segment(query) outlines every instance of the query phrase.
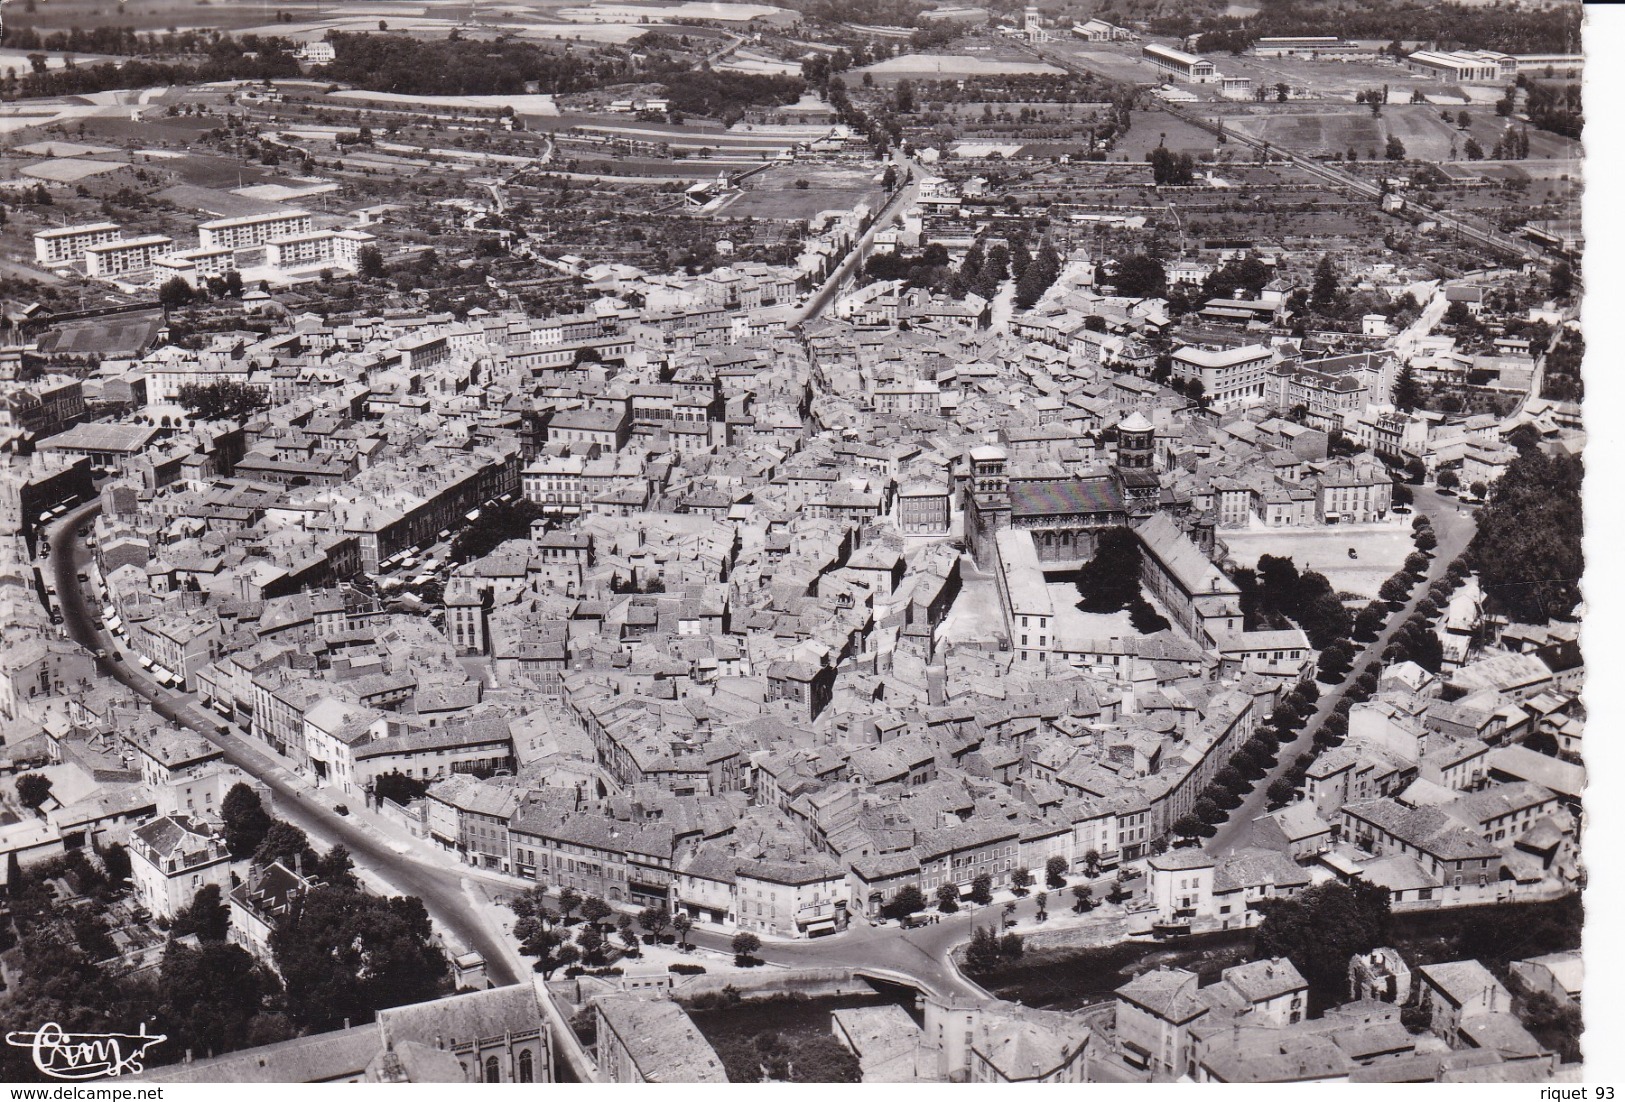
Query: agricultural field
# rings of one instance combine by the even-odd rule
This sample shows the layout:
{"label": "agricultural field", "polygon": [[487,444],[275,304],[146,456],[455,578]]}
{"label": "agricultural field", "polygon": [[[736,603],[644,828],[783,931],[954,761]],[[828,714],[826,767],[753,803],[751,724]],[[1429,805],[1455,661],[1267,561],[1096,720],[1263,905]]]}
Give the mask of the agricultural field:
{"label": "agricultural field", "polygon": [[[1266,140],[1278,148],[1312,156],[1328,156],[1354,149],[1360,160],[1382,159],[1388,137],[1397,136],[1404,145],[1408,159],[1436,163],[1466,159],[1465,142],[1471,136],[1488,154],[1505,129],[1505,122],[1488,109],[1388,103],[1377,118],[1364,105],[1308,105],[1296,102],[1284,105],[1228,106],[1223,113],[1227,127],[1251,137]],[[1530,127],[1530,161],[1551,158],[1578,161],[1578,143]],[[1459,129],[1455,117],[1460,110],[1467,110],[1470,125],[1466,131]],[[1446,111],[1452,116],[1448,123],[1441,115]]]}
{"label": "agricultural field", "polygon": [[1112,160],[1145,161],[1151,151],[1160,145],[1176,153],[1188,153],[1194,156],[1212,152],[1217,144],[1215,136],[1207,131],[1186,122],[1172,115],[1158,111],[1137,111],[1132,114],[1128,132],[1119,137],[1111,154]]}
{"label": "agricultural field", "polygon": [[983,76],[1019,75],[1063,75],[1064,69],[1041,62],[993,56],[973,56],[966,54],[905,54],[852,71],[851,78],[855,83],[868,74],[878,83],[906,79],[952,79]]}
{"label": "agricultural field", "polygon": [[682,0],[674,3],[595,2],[585,6],[561,8],[556,13],[564,19],[580,22],[654,23],[666,19],[699,19],[742,23],[757,19],[794,22],[800,18],[793,12],[769,5]]}
{"label": "agricultural field", "polygon": [[1069,60],[1109,79],[1127,83],[1158,83],[1161,79],[1156,69],[1140,60],[1139,46],[1087,44],[1065,40],[1045,46],[1046,50]]}

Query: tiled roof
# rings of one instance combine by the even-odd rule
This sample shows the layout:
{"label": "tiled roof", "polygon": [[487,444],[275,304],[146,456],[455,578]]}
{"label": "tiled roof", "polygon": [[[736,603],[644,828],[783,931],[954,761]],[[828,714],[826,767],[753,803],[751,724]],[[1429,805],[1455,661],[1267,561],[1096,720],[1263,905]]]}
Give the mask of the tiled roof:
{"label": "tiled roof", "polygon": [[1110,478],[1070,479],[1012,481],[1010,486],[1011,516],[1056,515],[1071,515],[1122,512],[1126,507],[1115,484]]}

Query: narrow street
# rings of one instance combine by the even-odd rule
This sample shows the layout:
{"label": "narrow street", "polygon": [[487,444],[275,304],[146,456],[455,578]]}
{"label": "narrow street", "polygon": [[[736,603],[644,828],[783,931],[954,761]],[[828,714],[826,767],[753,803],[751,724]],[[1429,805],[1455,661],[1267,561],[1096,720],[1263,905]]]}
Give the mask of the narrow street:
{"label": "narrow street", "polygon": [[1413,589],[1403,608],[1392,614],[1377,638],[1358,653],[1350,674],[1338,687],[1323,687],[1315,711],[1292,741],[1281,743],[1275,766],[1261,779],[1219,827],[1217,834],[1202,847],[1215,856],[1234,851],[1252,821],[1267,811],[1267,789],[1273,781],[1287,772],[1298,755],[1313,748],[1313,733],[1331,713],[1366,663],[1379,657],[1435,580],[1443,577],[1450,563],[1467,547],[1477,527],[1471,514],[1464,515],[1458,501],[1427,487],[1416,487],[1414,506],[1418,514],[1430,516],[1438,543],[1426,575]]}

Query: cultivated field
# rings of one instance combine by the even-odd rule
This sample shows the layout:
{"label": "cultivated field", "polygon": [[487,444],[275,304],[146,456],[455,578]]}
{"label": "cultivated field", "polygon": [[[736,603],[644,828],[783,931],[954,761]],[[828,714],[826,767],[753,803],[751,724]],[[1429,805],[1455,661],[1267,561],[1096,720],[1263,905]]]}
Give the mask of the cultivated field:
{"label": "cultivated field", "polygon": [[[1225,125],[1240,133],[1265,140],[1282,149],[1308,155],[1330,155],[1354,149],[1361,160],[1382,158],[1388,136],[1397,136],[1404,145],[1408,159],[1436,163],[1466,159],[1465,142],[1472,137],[1488,155],[1506,128],[1506,121],[1484,107],[1451,107],[1392,103],[1383,106],[1381,116],[1373,118],[1368,107],[1352,104],[1293,104],[1234,106],[1224,109]],[[1552,158],[1578,160],[1578,143],[1530,127],[1530,160]],[[1464,108],[1469,114],[1469,129],[1460,131],[1454,117]],[[1448,110],[1451,122],[1441,116]]]}
{"label": "cultivated field", "polygon": [[1195,155],[1211,152],[1217,144],[1215,135],[1161,111],[1137,111],[1132,114],[1129,132],[1118,139],[1110,157],[1115,160],[1144,161],[1153,149],[1161,145],[1177,153],[1189,153]]}
{"label": "cultivated field", "polygon": [[753,19],[785,18],[793,14],[781,8],[764,5],[686,0],[678,3],[629,3],[623,2],[595,3],[582,7],[560,8],[557,14],[564,19],[582,22],[617,22],[626,23],[653,22],[665,19],[699,19],[729,22],[747,22]]}
{"label": "cultivated field", "polygon": [[853,71],[853,80],[861,80],[864,74],[870,74],[876,79],[950,79],[979,76],[1020,75],[1061,75],[1065,70],[1042,62],[994,57],[979,57],[961,54],[905,54]]}

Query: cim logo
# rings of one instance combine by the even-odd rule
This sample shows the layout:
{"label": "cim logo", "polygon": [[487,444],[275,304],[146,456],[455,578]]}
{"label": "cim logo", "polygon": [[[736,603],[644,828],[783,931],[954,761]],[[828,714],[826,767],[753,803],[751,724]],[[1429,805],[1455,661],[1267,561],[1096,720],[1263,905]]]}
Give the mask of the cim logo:
{"label": "cim logo", "polygon": [[166,1034],[149,1035],[144,1022],[138,1034],[69,1034],[58,1023],[50,1022],[35,1031],[14,1031],[7,1033],[5,1040],[11,1046],[30,1049],[34,1065],[42,1073],[53,1078],[68,1080],[84,1080],[138,1073],[144,1069],[144,1056],[149,1048],[166,1040]]}

